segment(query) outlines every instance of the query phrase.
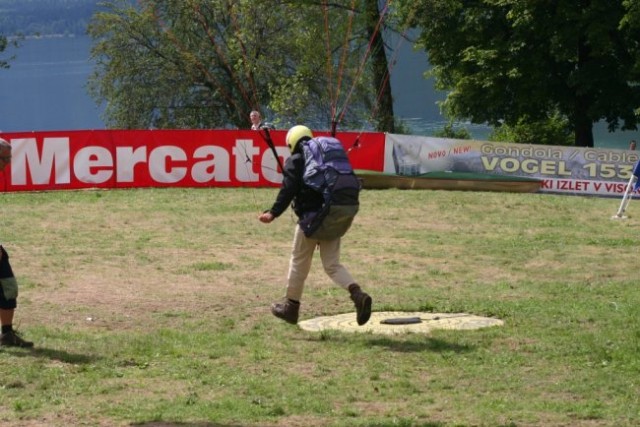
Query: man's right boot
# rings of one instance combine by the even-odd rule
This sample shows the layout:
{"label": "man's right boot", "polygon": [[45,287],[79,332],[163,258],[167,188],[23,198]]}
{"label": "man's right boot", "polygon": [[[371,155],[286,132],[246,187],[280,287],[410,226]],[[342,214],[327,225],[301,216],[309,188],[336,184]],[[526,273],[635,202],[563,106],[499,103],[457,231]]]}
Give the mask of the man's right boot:
{"label": "man's right boot", "polygon": [[354,283],[354,284],[349,285],[348,290],[350,293],[351,300],[353,301],[356,308],[356,318],[358,325],[362,326],[368,322],[371,316],[372,306],[372,298],[366,293],[361,290],[360,286]]}
{"label": "man's right boot", "polygon": [[298,321],[300,304],[299,302],[295,301],[286,298],[282,301],[284,302],[274,303],[271,306],[271,311],[273,315],[291,324],[297,324]]}

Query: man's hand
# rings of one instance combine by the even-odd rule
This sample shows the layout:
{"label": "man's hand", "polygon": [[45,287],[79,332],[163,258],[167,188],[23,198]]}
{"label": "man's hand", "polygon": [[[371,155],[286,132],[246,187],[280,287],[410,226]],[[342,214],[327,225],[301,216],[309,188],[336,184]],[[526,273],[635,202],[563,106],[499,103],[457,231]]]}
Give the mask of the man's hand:
{"label": "man's hand", "polygon": [[262,213],[259,217],[259,220],[264,223],[269,223],[273,221],[275,217],[274,216],[272,213],[267,211],[267,212]]}

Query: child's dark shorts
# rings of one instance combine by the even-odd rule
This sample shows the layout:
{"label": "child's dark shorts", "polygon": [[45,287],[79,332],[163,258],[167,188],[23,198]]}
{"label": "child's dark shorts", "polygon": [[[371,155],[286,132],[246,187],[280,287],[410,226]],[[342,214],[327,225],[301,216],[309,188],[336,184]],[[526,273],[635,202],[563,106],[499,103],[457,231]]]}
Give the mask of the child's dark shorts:
{"label": "child's dark shorts", "polygon": [[15,309],[17,305],[18,287],[17,281],[14,276],[9,260],[9,256],[5,249],[0,245],[1,258],[0,261],[0,309]]}

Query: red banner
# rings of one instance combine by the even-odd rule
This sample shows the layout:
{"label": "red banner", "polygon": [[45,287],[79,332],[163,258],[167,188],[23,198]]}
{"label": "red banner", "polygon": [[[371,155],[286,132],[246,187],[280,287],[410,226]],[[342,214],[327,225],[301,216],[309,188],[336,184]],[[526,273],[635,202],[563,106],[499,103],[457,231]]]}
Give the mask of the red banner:
{"label": "red banner", "polygon": [[[72,131],[5,133],[0,136],[12,145],[12,162],[0,175],[0,189],[7,191],[32,191],[66,189],[151,187],[203,187],[278,186],[282,179],[274,154],[265,141],[263,132],[244,130],[101,130],[97,131]],[[347,150],[354,168],[383,171],[385,135],[381,133],[358,133],[347,132],[336,134]],[[284,162],[290,154],[284,142],[286,131],[270,131],[279,158]]]}

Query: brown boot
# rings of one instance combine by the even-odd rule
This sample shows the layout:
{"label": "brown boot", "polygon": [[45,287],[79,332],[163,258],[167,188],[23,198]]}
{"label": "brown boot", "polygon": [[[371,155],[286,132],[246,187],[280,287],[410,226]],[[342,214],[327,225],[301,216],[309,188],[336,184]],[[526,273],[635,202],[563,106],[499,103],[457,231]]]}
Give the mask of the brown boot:
{"label": "brown boot", "polygon": [[14,330],[7,332],[0,335],[0,346],[30,348],[34,346],[33,342],[28,341],[20,337]]}
{"label": "brown boot", "polygon": [[291,324],[297,324],[299,315],[299,311],[300,303],[289,299],[285,298],[283,302],[275,303],[271,304],[271,311],[273,315]]}
{"label": "brown boot", "polygon": [[359,286],[360,285],[354,284],[349,285],[348,289],[351,295],[351,298],[356,308],[357,320],[358,325],[362,326],[367,323],[370,318],[371,314],[372,303],[372,299],[367,293],[363,292]]}

